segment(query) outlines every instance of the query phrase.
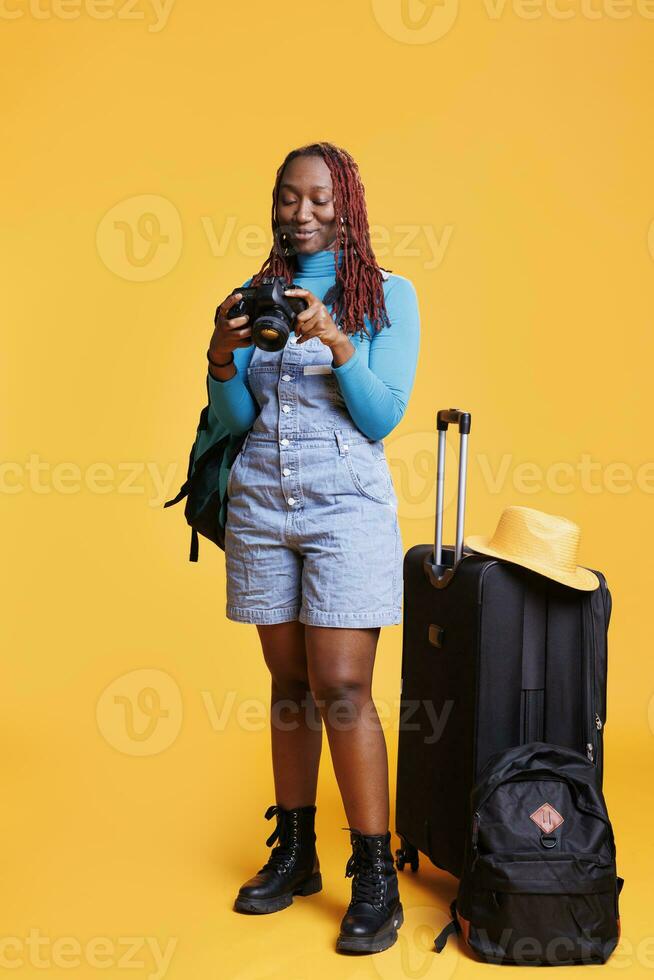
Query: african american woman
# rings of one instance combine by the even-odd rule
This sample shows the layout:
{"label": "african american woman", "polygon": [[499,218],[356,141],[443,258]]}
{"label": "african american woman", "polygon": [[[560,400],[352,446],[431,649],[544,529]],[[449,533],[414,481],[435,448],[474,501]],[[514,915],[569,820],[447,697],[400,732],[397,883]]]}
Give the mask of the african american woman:
{"label": "african american woman", "polygon": [[394,944],[403,916],[390,841],[388,767],[384,735],[370,690],[380,627],[402,623],[403,553],[396,496],[382,441],[403,417],[413,384],[418,356],[420,324],[416,292],[410,280],[379,267],[372,251],[364,189],[356,163],[348,152],[325,141],[290,151],[277,173],[272,204],[273,248],[260,270],[242,286],[257,286],[265,276],[279,276],[294,284],[287,294],[306,300],[283,349],[269,352],[254,344],[248,316],[227,317],[242,294],[230,294],[221,304],[208,351],[211,408],[232,434],[247,434],[229,473],[225,546],[228,619],[256,625],[271,680],[271,742],[276,802],[265,811],[266,819],[276,816],[276,827],[266,844],[277,842],[264,866],[240,888],[234,906],[237,911],[268,913],[287,907],[296,895],[310,895],[322,889],[314,826],[318,770],[324,726],[350,833],[351,852],[345,874],[352,878],[351,900],[341,922],[336,948],[341,951],[378,952]]}

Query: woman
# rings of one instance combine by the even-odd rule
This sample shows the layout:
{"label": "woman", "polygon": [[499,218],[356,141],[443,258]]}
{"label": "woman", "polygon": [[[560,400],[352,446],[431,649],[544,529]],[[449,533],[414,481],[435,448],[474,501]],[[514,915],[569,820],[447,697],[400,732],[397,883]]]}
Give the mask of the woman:
{"label": "woman", "polygon": [[256,624],[271,677],[271,732],[276,801],[264,816],[276,816],[276,828],[266,843],[278,841],[264,867],[240,888],[234,907],[241,912],[273,912],[290,905],[294,894],[309,895],[322,889],[314,832],[315,803],[323,721],[348,822],[352,852],[345,873],[353,878],[351,901],[343,918],[336,949],[377,953],[393,944],[403,917],[390,841],[387,755],[384,736],[371,695],[372,673],[380,626],[401,623],[403,549],[397,517],[397,501],[382,441],[403,416],[413,383],[419,344],[419,312],[412,282],[378,267],[371,248],[365,194],[356,163],[345,150],[321,141],[290,152],[277,172],[272,209],[273,249],[259,272],[245,284],[257,285],[264,276],[283,276],[295,286],[286,292],[307,301],[283,350],[269,353],[253,345],[248,317],[226,318],[239,292],[222,301],[208,352],[210,400],[214,411],[234,435],[250,430],[230,472],[225,537],[228,619]]}

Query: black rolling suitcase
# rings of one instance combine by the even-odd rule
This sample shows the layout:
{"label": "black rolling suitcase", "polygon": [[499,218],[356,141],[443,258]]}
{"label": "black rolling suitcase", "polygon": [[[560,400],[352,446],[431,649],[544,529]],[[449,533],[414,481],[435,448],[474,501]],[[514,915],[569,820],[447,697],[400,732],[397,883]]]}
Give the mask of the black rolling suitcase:
{"label": "black rolling suitcase", "polygon": [[[435,543],[411,547],[404,557],[404,607],[401,705],[399,727],[395,825],[402,844],[396,858],[400,870],[407,863],[416,871],[421,851],[437,866],[459,877],[463,866],[464,846],[471,819],[469,795],[490,755],[534,740],[567,747],[580,752],[597,767],[601,786],[603,729],[606,719],[607,631],[612,601],[604,577],[597,571],[601,586],[592,593],[566,587],[517,565],[464,550],[463,543],[469,414],[454,409],[437,412],[438,452]],[[461,439],[455,548],[442,548],[445,441],[449,423],[458,425]]]}

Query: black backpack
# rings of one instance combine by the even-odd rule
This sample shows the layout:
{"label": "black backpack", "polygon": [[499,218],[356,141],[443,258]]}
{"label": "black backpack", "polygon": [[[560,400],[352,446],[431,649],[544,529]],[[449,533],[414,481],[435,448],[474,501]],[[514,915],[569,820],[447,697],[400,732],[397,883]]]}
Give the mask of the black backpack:
{"label": "black backpack", "polygon": [[164,508],[173,505],[187,497],[184,512],[187,523],[192,527],[189,561],[198,561],[199,533],[224,550],[225,544],[225,525],[228,501],[227,486],[231,466],[242,446],[249,431],[233,436],[211,409],[208,376],[206,376],[208,404],[201,411],[195,439],[190,452],[186,479],[176,496],[163,504]]}
{"label": "black backpack", "polygon": [[535,741],[497,753],[488,760],[472,792],[472,825],[466,843],[464,864],[456,900],[451,905],[452,920],[435,940],[436,952],[441,952],[450,933],[461,933],[468,946],[485,961],[498,964],[533,965],[604,964],[618,943],[620,931],[618,899],[624,880],[617,876],[615,843],[597,767],[582,754],[570,748]]}

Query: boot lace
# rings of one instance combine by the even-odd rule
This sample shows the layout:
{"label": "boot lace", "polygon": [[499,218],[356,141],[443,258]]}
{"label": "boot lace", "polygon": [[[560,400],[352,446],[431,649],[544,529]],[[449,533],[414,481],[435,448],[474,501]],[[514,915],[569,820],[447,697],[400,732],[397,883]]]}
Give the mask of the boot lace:
{"label": "boot lace", "polygon": [[359,902],[364,902],[379,908],[383,905],[385,894],[384,865],[382,853],[382,842],[378,841],[372,855],[365,847],[360,838],[356,837],[352,841],[353,852],[346,864],[345,877],[353,877],[351,906]]}
{"label": "boot lace", "polygon": [[290,813],[287,819],[284,809],[277,805],[272,805],[266,810],[265,817],[268,821],[274,816],[279,815],[276,827],[266,841],[266,845],[270,846],[279,838],[279,843],[273,849],[266,863],[259,869],[259,873],[271,870],[283,874],[289,871],[295,859],[298,846],[297,827],[297,813]]}

